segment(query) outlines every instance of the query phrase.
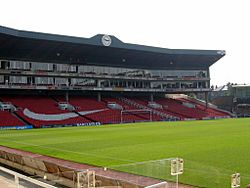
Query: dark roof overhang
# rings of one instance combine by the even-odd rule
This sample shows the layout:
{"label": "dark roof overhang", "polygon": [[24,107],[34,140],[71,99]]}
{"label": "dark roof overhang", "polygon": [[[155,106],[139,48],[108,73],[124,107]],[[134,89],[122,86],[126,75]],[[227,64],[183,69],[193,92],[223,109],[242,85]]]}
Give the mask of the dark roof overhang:
{"label": "dark roof overhang", "polygon": [[146,69],[188,69],[192,70],[199,69],[206,69],[225,55],[225,51],[221,50],[198,50],[176,49],[170,49],[155,47],[134,44],[124,43],[114,36],[110,36],[112,42],[109,47],[102,44],[102,38],[104,35],[99,34],[90,38],[84,38],[68,36],[50,34],[18,30],[0,26],[0,59],[19,60],[24,61],[60,63],[70,64],[87,65],[107,66]]}

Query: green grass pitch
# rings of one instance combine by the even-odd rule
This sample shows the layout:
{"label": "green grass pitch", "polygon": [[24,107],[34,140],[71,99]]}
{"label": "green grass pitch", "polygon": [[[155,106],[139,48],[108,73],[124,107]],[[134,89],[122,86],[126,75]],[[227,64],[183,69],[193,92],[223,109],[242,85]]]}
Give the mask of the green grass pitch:
{"label": "green grass pitch", "polygon": [[226,187],[230,187],[230,175],[235,172],[241,173],[243,188],[250,182],[250,119],[226,119],[222,120],[195,121],[175,122],[156,122],[115,125],[107,125],[96,127],[78,127],[23,130],[20,131],[10,130],[0,131],[0,145],[6,146],[64,159],[101,166],[111,166],[153,160],[175,157],[181,157],[185,160],[184,174],[179,177],[181,182],[202,187],[221,188]]}

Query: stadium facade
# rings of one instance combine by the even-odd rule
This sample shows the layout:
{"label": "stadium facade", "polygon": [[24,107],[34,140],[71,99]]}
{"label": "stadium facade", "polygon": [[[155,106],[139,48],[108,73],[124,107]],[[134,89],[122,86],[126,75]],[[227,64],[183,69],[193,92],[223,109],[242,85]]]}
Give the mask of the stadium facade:
{"label": "stadium facade", "polygon": [[[82,118],[82,120],[72,121],[78,123],[92,122],[105,123],[116,123],[120,121],[109,120],[105,121],[87,115],[91,112],[98,113],[108,117],[107,111],[112,110],[110,113],[118,117],[126,110],[126,115],[131,116],[129,121],[146,120],[146,113],[150,111],[150,120],[157,120],[195,118],[200,119],[215,116],[228,115],[218,110],[210,113],[207,108],[198,110],[200,103],[186,99],[180,99],[176,101],[164,101],[165,94],[178,93],[202,93],[206,94],[211,91],[209,67],[225,55],[225,50],[202,50],[170,49],[125,43],[113,36],[99,34],[90,38],[84,38],[49,34],[18,30],[0,26],[0,108],[4,111],[6,119],[10,115],[18,119],[25,125],[35,125],[60,124],[60,120]],[[41,105],[51,106],[55,102],[58,109],[53,112],[53,107],[41,109]],[[191,108],[195,115],[185,114],[185,110],[189,112]],[[88,104],[93,108],[85,108]],[[35,106],[29,106],[30,102]],[[36,104],[37,100],[42,102]],[[199,111],[198,116],[195,110]]]}

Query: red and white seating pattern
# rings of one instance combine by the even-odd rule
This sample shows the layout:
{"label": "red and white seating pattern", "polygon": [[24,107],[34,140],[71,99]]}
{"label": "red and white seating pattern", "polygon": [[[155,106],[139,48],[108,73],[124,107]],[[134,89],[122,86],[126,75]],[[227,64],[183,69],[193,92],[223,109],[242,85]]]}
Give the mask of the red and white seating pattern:
{"label": "red and white seating pattern", "polygon": [[[177,99],[163,98],[156,98],[155,103],[159,104],[163,107],[160,109],[153,109],[148,106],[149,101],[144,98],[129,98],[130,103],[127,103],[122,100],[119,100],[115,98],[102,98],[102,101],[98,102],[96,98],[80,96],[71,96],[68,103],[75,107],[75,111],[71,112],[66,110],[59,109],[58,104],[59,101],[63,102],[65,101],[63,97],[55,97],[54,99],[46,96],[0,96],[1,101],[6,102],[10,102],[17,107],[16,116],[8,111],[0,111],[0,126],[19,126],[27,124],[30,124],[36,127],[39,127],[43,125],[54,125],[61,124],[59,125],[95,122],[99,122],[104,124],[109,123],[121,123],[121,109],[111,109],[107,107],[107,103],[112,102],[121,106],[125,110],[137,110],[142,108],[140,107],[146,107],[143,109],[151,109],[158,113],[151,114],[153,121],[158,121],[163,120],[162,114],[168,116],[177,117],[182,120],[187,119],[201,119],[211,117],[217,117],[228,116],[228,114],[212,108],[205,108],[205,106],[197,102],[182,98]],[[145,121],[149,120],[149,114],[132,114],[124,115],[123,122],[132,122]],[[59,120],[53,120],[53,118],[49,119],[50,116],[55,118],[63,116],[67,117]],[[187,107],[182,103],[188,103],[193,104],[194,108]],[[33,118],[32,115],[27,115],[27,111],[34,116],[38,116],[40,118]],[[136,104],[141,106],[131,105],[131,102]],[[18,116],[25,121],[20,120],[17,116]],[[42,119],[42,117],[46,117],[48,119]]]}
{"label": "red and white seating pattern", "polygon": [[43,125],[64,124],[72,124],[89,122],[90,121],[80,116],[63,120],[59,121],[45,121],[34,119],[28,117],[24,114],[24,110],[27,109],[35,113],[42,114],[49,114],[53,115],[54,114],[59,114],[66,113],[69,111],[64,111],[59,109],[56,102],[51,99],[47,97],[39,96],[23,96],[19,97],[19,96],[10,97],[4,96],[6,97],[2,97],[2,100],[10,102],[17,107],[18,111],[16,113],[20,116],[30,124],[35,126],[36,127],[42,126]]}

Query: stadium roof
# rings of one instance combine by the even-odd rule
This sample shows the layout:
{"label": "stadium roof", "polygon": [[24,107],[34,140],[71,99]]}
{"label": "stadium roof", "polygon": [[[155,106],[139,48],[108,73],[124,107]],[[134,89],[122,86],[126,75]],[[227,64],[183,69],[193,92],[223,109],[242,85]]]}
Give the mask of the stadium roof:
{"label": "stadium roof", "polygon": [[206,69],[225,55],[225,51],[221,50],[197,50],[175,49],[170,49],[125,43],[114,36],[103,35],[99,34],[90,38],[84,38],[51,34],[39,33],[37,32],[23,31],[0,26],[0,59],[17,60],[25,61],[44,62],[90,65],[136,68],[155,69]]}
{"label": "stadium roof", "polygon": [[249,88],[250,86],[250,84],[233,84],[235,85],[231,85],[231,87],[236,88]]}

